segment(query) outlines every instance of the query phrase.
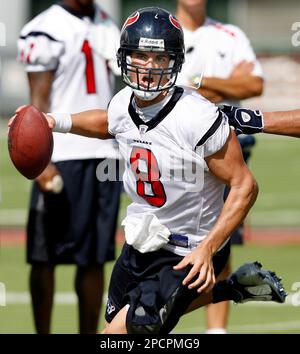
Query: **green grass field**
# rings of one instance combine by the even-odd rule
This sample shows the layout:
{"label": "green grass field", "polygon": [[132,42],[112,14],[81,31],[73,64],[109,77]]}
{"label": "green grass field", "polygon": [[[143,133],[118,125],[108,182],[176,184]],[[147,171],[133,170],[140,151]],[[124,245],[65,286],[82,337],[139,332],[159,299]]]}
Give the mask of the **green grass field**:
{"label": "green grass field", "polygon": [[[25,263],[25,250],[23,246],[2,246],[0,256],[0,281],[5,284],[7,293],[7,307],[0,307],[0,333],[34,333],[31,311],[31,307],[29,303],[27,282],[29,267]],[[256,303],[231,306],[229,329],[230,333],[300,333],[300,307],[292,306],[290,300],[284,305],[269,303]],[[250,245],[246,247],[233,247],[233,267],[235,268],[245,262],[257,260],[261,261],[265,268],[276,270],[278,275],[283,277],[286,290],[291,293],[292,284],[300,281],[299,271],[300,267],[300,246],[283,246],[279,247],[269,246],[256,246]],[[65,300],[60,298],[60,303],[55,304],[53,316],[53,333],[77,333],[77,308],[73,298],[73,284],[74,266],[61,266],[57,268],[56,290],[61,296],[65,296]],[[204,311],[200,309],[192,313],[184,316],[173,333],[204,333]],[[106,276],[109,280],[112,262],[106,266]],[[292,295],[300,303],[300,293]],[[103,320],[99,324],[99,331],[102,327]]]}
{"label": "green grass field", "polygon": [[[280,137],[259,136],[253,155],[250,166],[260,185],[260,193],[257,201],[248,218],[248,223],[253,227],[273,227],[283,228],[287,227],[300,228],[300,189],[299,184],[300,176],[299,155],[300,151],[299,140]],[[27,283],[29,267],[25,263],[25,250],[23,246],[7,246],[3,244],[0,248],[0,283],[5,284],[7,293],[7,307],[0,307],[0,333],[34,333],[28,294],[28,287]],[[233,333],[300,333],[300,307],[294,306],[289,302],[285,305],[249,304],[233,306],[230,315],[229,331]],[[0,228],[4,226],[24,226],[30,188],[30,183],[17,172],[10,162],[7,152],[6,139],[6,122],[0,122]],[[275,269],[284,279],[284,284],[287,291],[291,292],[292,284],[300,281],[300,245],[284,246],[260,246],[250,245],[246,247],[234,247],[233,252],[233,262],[234,268],[244,262],[257,260],[261,261],[266,268]],[[61,296],[55,306],[53,316],[53,333],[77,333],[77,310],[73,292],[73,283],[74,267],[62,266],[57,268],[57,279],[56,290]],[[173,333],[200,333],[204,331],[203,310],[199,310],[184,317]],[[128,199],[123,195],[120,219],[124,214]],[[109,279],[112,263],[106,266],[106,278]],[[300,295],[294,294],[292,299],[300,301]],[[103,327],[101,321],[99,328]]]}

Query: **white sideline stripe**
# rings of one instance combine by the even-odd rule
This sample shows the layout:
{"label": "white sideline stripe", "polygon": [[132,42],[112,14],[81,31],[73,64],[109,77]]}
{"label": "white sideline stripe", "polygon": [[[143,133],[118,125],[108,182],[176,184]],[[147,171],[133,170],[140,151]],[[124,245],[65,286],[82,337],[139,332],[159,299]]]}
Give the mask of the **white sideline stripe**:
{"label": "white sideline stripe", "polygon": [[[237,333],[256,333],[254,332],[262,333],[260,332],[267,333],[273,331],[280,333],[284,331],[293,330],[299,330],[300,334],[300,320],[290,320],[292,321],[287,321],[267,323],[248,324],[244,325],[233,325],[228,327],[228,333],[232,334]],[[182,332],[182,330],[178,331],[174,330],[174,334],[180,333],[183,334],[199,333],[204,333],[205,329],[198,326],[193,326],[195,327],[185,328]]]}
{"label": "white sideline stripe", "polygon": [[[6,292],[6,300],[7,304],[30,304],[31,301],[29,292]],[[260,302],[256,301],[252,302],[248,302],[243,304],[233,305],[236,306],[243,306],[274,307],[291,306],[296,307],[292,302],[293,292],[287,296],[285,303],[282,304],[273,302]],[[74,292],[57,292],[54,297],[54,302],[57,304],[68,305],[72,305],[77,303],[77,298]],[[103,296],[103,302],[106,303],[107,297],[107,292]],[[300,301],[298,305],[300,307]]]}
{"label": "white sideline stripe", "polygon": [[[22,304],[26,305],[31,303],[30,294],[27,292],[7,292],[6,297],[6,303],[9,304]],[[75,294],[70,292],[63,292],[55,294],[54,298],[54,302],[57,304],[64,305],[70,305],[77,304],[77,299]]]}
{"label": "white sideline stripe", "polygon": [[25,209],[1,209],[1,206],[0,208],[0,225],[8,225],[21,224],[25,224],[27,217],[28,211]]}
{"label": "white sideline stripe", "polygon": [[251,333],[258,332],[262,332],[266,333],[269,331],[274,331],[281,332],[284,330],[293,330],[298,329],[300,333],[300,321],[298,320],[293,320],[295,321],[290,321],[276,322],[260,324],[254,324],[240,325],[242,326],[237,325],[231,326],[229,332],[231,333],[238,332]]}
{"label": "white sideline stripe", "polygon": [[[21,304],[27,305],[31,303],[30,295],[29,292],[7,292],[6,295],[6,301],[7,305],[10,304],[18,305]],[[55,294],[54,299],[54,303],[60,305],[72,305],[77,304],[77,296],[72,292],[59,292]],[[106,292],[103,296],[103,303],[106,303],[107,299],[107,294]]]}
{"label": "white sideline stripe", "polygon": [[[249,220],[255,220],[255,225],[259,226],[268,225],[299,225],[300,215],[300,211],[293,209],[286,209],[281,211],[270,211],[266,210],[262,211],[251,211],[249,215]],[[26,223],[28,211],[24,209],[0,209],[0,225],[23,225]]]}
{"label": "white sideline stripe", "polygon": [[276,331],[281,332],[284,330],[296,330],[298,329],[300,333],[300,320],[293,320],[291,321],[276,322],[260,324],[255,324],[239,325],[229,326],[229,331],[230,333],[237,332],[245,332],[249,333],[265,331],[264,332],[272,331]]}
{"label": "white sideline stripe", "polygon": [[300,216],[300,212],[292,209],[293,210],[271,211],[263,211],[259,212],[255,211],[251,211],[249,215],[250,215],[250,220],[255,220],[255,225],[277,225],[288,224],[286,225],[295,224],[299,225]]}

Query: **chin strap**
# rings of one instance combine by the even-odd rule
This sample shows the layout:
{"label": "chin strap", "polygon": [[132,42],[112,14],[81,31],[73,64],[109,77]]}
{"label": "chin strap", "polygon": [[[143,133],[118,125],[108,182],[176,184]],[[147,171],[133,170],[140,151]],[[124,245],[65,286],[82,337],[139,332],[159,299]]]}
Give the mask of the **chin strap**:
{"label": "chin strap", "polygon": [[137,89],[133,89],[133,91],[136,96],[142,100],[146,101],[150,101],[156,98],[162,91],[154,91],[150,92],[146,91],[142,91]]}
{"label": "chin strap", "polygon": [[[139,90],[136,88],[132,88],[135,95],[139,98],[146,101],[150,101],[154,99],[159,96],[160,93],[166,90],[168,90],[172,87],[169,87],[169,81],[163,86],[159,88],[162,90],[158,91],[147,91]],[[135,86],[137,87],[136,83]]]}

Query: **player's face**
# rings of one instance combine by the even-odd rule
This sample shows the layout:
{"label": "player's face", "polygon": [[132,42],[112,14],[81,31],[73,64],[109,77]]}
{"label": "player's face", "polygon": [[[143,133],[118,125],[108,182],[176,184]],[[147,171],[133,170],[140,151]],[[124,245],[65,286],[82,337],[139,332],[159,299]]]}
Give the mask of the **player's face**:
{"label": "player's face", "polygon": [[91,6],[94,2],[94,0],[76,0],[76,1],[79,5],[83,7],[87,7]]}
{"label": "player's face", "polygon": [[[147,89],[153,89],[159,86],[164,86],[169,80],[168,75],[161,75],[161,70],[156,69],[166,69],[169,67],[170,59],[168,53],[164,52],[159,53],[155,52],[150,52],[136,51],[131,54],[131,64],[134,66],[139,68],[139,73],[133,72],[130,75],[131,80],[136,83],[142,88]],[[154,69],[150,71],[149,69]]]}
{"label": "player's face", "polygon": [[177,0],[179,5],[189,8],[195,7],[200,8],[200,7],[205,8],[206,6],[207,0]]}

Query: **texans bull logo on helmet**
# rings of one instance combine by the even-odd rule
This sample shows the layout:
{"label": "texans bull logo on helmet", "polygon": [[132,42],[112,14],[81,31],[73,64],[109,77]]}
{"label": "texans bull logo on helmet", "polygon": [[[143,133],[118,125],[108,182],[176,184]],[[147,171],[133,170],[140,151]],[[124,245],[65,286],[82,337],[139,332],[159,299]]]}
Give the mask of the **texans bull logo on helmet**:
{"label": "texans bull logo on helmet", "polygon": [[137,10],[137,12],[132,15],[134,16],[130,16],[126,21],[123,26],[122,31],[129,26],[133,24],[139,19],[140,14]]}
{"label": "texans bull logo on helmet", "polygon": [[169,16],[169,18],[170,22],[174,25],[173,26],[182,31],[182,28],[179,22],[176,18],[175,19],[171,13]]}

